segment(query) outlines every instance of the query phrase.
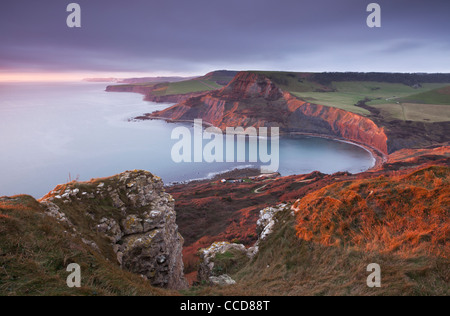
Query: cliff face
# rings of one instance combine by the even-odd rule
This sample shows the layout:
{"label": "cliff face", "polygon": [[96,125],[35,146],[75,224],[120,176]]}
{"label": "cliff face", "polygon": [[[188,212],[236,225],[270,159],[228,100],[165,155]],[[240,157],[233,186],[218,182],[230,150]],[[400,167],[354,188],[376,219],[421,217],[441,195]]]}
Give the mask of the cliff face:
{"label": "cliff face", "polygon": [[41,200],[41,204],[45,207],[47,214],[55,218],[63,224],[68,226],[75,234],[79,234],[85,244],[107,257],[112,257],[123,269],[142,276],[150,281],[153,286],[172,289],[181,289],[187,286],[184,276],[184,267],[182,259],[182,248],[184,240],[178,232],[174,207],[174,201],[170,195],[165,193],[161,179],[143,171],[126,172],[110,178],[95,180],[88,183],[79,183],[75,182],[59,186]]}
{"label": "cliff face", "polygon": [[342,138],[368,145],[384,154],[388,152],[387,139],[384,129],[379,127],[370,119],[343,110],[304,102],[296,98],[288,92],[284,92],[266,77],[262,75],[249,72],[240,72],[227,86],[220,90],[186,100],[166,110],[154,113],[147,117],[152,118],[161,118],[175,120],[190,120],[201,118],[206,122],[223,129],[236,126],[249,127],[278,126],[282,132],[293,132],[317,134]]}
{"label": "cliff face", "polygon": [[332,136],[336,136],[367,145],[378,150],[384,154],[388,154],[387,137],[383,128],[378,127],[372,120],[356,114],[339,109],[325,106],[306,103],[297,99],[288,93],[286,93],[285,98],[292,114],[289,118],[288,128],[292,131],[296,131],[318,133]]}

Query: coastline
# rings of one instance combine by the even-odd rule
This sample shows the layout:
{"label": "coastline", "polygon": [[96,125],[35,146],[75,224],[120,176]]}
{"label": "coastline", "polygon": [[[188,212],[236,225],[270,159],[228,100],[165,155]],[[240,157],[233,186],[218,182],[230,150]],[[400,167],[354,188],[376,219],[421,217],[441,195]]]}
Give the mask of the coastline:
{"label": "coastline", "polygon": [[[359,142],[341,137],[336,136],[332,136],[324,134],[320,134],[301,132],[280,132],[280,136],[299,135],[303,136],[307,136],[332,140],[347,143],[361,148],[365,150],[370,153],[372,157],[375,161],[373,166],[364,172],[375,171],[379,170],[388,160],[388,156],[377,149],[369,145]],[[162,117],[150,117],[151,113],[136,117],[135,116],[134,120],[160,120],[164,121],[168,123],[187,123],[192,124],[195,122],[192,120],[175,120],[170,118]],[[214,125],[210,123],[203,121],[203,126],[208,127],[214,127]]]}
{"label": "coastline", "polygon": [[172,187],[182,185],[187,185],[199,183],[212,182],[219,181],[223,179],[236,179],[255,178],[261,176],[259,169],[254,167],[250,165],[247,165],[240,168],[238,167],[226,170],[211,173],[207,176],[202,178],[190,179],[183,181],[176,181],[165,184],[165,187]]}

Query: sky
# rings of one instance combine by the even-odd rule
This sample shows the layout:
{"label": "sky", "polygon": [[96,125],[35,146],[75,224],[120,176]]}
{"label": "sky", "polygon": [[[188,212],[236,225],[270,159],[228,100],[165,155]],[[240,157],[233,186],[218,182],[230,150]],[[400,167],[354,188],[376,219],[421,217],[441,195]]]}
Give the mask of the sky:
{"label": "sky", "polygon": [[[84,77],[125,77],[171,75],[200,75],[215,70],[350,71],[423,72],[450,72],[450,1],[442,0],[220,0],[2,0],[0,6],[0,80],[42,79],[49,80],[56,78],[67,80]],[[381,5],[381,28],[369,28],[365,22],[369,14],[366,10],[371,1]],[[69,28],[65,22],[69,14],[65,9],[73,1],[81,6],[81,28]]]}

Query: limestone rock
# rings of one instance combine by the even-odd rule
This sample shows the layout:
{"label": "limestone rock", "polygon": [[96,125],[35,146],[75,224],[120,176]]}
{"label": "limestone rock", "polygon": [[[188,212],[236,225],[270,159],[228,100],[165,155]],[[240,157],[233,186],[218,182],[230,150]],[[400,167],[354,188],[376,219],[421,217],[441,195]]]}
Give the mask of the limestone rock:
{"label": "limestone rock", "polygon": [[71,227],[73,227],[73,225],[63,212],[61,210],[59,206],[49,201],[45,201],[41,203],[45,208],[46,214],[54,218],[58,221],[62,223],[66,224]]}
{"label": "limestone rock", "polygon": [[259,236],[258,240],[253,247],[249,248],[248,253],[250,257],[254,257],[258,253],[259,249],[260,242],[264,240],[271,234],[276,223],[275,217],[278,212],[285,211],[287,207],[287,204],[280,204],[274,207],[268,207],[260,211],[260,216],[257,222],[257,232]]}
{"label": "limestone rock", "polygon": [[[81,208],[86,216],[84,221],[80,225],[88,223],[89,227],[80,227],[79,233],[84,242],[100,252],[106,247],[109,243],[110,249],[107,255],[115,254],[119,265],[124,269],[142,276],[154,286],[173,289],[182,289],[188,286],[184,276],[184,267],[182,259],[182,248],[184,240],[178,232],[176,221],[175,204],[173,198],[165,192],[162,180],[148,172],[135,170],[125,172],[114,177],[82,183],[72,183],[58,187],[41,200],[42,205],[47,209],[47,213],[61,221],[70,222],[66,215],[70,217],[70,213]],[[78,197],[71,201],[70,197]],[[99,247],[101,242],[104,247]]]}
{"label": "limestone rock", "polygon": [[217,277],[213,276],[210,277],[209,280],[212,285],[223,286],[227,286],[236,284],[236,280],[235,282],[230,276],[226,275],[222,275]]}
{"label": "limestone rock", "polygon": [[135,215],[130,215],[125,218],[127,219],[122,220],[122,226],[124,230],[124,235],[129,235],[143,233],[144,231],[142,223],[143,220]]}
{"label": "limestone rock", "polygon": [[109,237],[112,243],[116,243],[120,241],[124,234],[122,232],[120,227],[114,219],[102,218],[99,225],[98,224],[96,228],[98,232],[103,233]]}
{"label": "limestone rock", "polygon": [[209,248],[203,249],[200,250],[200,264],[198,272],[198,281],[202,282],[207,281],[211,282],[211,277],[215,277],[214,269],[215,265],[214,261],[215,257],[219,254],[223,254],[227,252],[232,250],[247,253],[247,250],[245,246],[241,244],[230,243],[226,242],[217,242],[212,244]]}
{"label": "limestone rock", "polygon": [[208,248],[202,249],[199,251],[200,257],[200,263],[198,273],[198,282],[207,282],[212,285],[219,285],[221,286],[235,284],[235,281],[226,275],[216,275],[215,271],[215,259],[218,254],[223,254],[230,251],[235,251],[242,252],[250,258],[252,258],[258,253],[260,242],[264,240],[271,234],[276,223],[276,216],[279,212],[288,210],[290,211],[287,204],[282,204],[275,206],[266,208],[260,211],[260,216],[257,222],[257,232],[259,236],[257,243],[254,246],[247,249],[244,245],[225,242],[218,242],[214,243]]}

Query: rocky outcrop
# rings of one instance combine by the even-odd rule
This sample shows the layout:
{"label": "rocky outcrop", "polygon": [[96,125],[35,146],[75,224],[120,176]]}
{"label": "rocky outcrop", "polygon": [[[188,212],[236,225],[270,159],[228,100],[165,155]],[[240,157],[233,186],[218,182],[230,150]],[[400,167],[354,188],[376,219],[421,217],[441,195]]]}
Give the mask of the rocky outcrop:
{"label": "rocky outcrop", "polygon": [[[232,243],[226,242],[215,242],[208,248],[199,250],[200,258],[200,264],[198,272],[198,282],[206,282],[212,284],[222,284],[221,280],[225,280],[231,278],[227,275],[222,275],[220,271],[217,271],[215,262],[217,255],[224,254],[230,252],[236,252],[240,253],[247,254],[247,250],[245,246],[241,244]],[[233,282],[229,282],[229,284],[234,284]]]}
{"label": "rocky outcrop", "polygon": [[188,99],[165,110],[147,115],[147,118],[158,118],[185,121],[201,118],[205,122],[213,125],[222,129],[235,126],[250,127],[264,127],[278,126],[282,132],[290,133],[295,132],[337,137],[364,144],[375,149],[384,154],[388,154],[387,139],[384,129],[378,126],[368,118],[336,108],[308,103],[298,99],[288,92],[284,92],[265,76],[250,72],[240,72],[227,86],[220,90],[214,91],[204,95]]}
{"label": "rocky outcrop", "polygon": [[258,240],[254,246],[248,249],[249,256],[254,257],[258,253],[260,244],[263,241],[271,234],[276,223],[276,215],[280,212],[287,210],[287,204],[281,204],[274,207],[268,207],[260,211],[259,218],[257,222],[257,226]]}
{"label": "rocky outcrop", "polygon": [[218,277],[212,276],[209,279],[209,280],[213,285],[222,286],[227,286],[236,284],[236,281],[235,281],[229,276],[225,274]]}
{"label": "rocky outcrop", "polygon": [[273,229],[277,221],[276,216],[279,212],[291,212],[292,216],[294,214],[290,209],[287,204],[280,204],[273,207],[268,207],[260,211],[259,218],[257,222],[257,228],[258,240],[253,247],[247,248],[241,244],[225,242],[216,242],[207,248],[199,250],[200,260],[199,270],[197,276],[199,282],[206,282],[212,285],[218,285],[223,286],[228,285],[232,285],[236,283],[231,277],[226,274],[220,274],[223,272],[216,262],[220,260],[219,256],[221,255],[227,258],[234,257],[240,257],[235,254],[241,255],[241,257],[252,259],[258,253],[260,244],[273,232]]}
{"label": "rocky outcrop", "polygon": [[182,248],[184,240],[178,232],[173,198],[165,192],[162,180],[148,172],[142,171],[129,171],[110,178],[95,180],[85,183],[74,182],[69,184],[59,186],[41,200],[41,204],[47,209],[47,214],[68,225],[83,239],[85,244],[89,245],[106,256],[110,253],[114,253],[118,264],[125,270],[138,274],[150,281],[153,286],[174,289],[181,289],[187,286],[184,276],[184,267],[182,259]]}

